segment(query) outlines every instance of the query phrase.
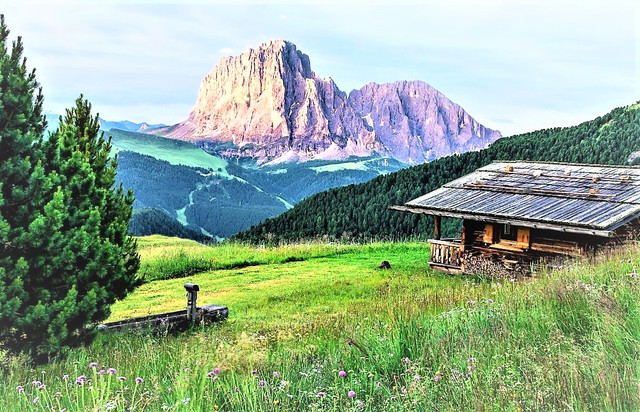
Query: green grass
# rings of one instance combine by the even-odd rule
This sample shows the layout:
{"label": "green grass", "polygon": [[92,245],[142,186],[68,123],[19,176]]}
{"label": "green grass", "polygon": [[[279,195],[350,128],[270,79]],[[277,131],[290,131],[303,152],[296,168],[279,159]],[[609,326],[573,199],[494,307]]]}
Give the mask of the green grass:
{"label": "green grass", "polygon": [[[221,268],[180,279],[159,280],[146,284],[113,308],[112,320],[135,314],[182,308],[185,304],[183,282],[194,281],[201,285],[200,304],[217,303],[230,306],[229,321],[174,336],[104,334],[88,347],[74,350],[67,359],[32,368],[25,359],[5,356],[0,365],[0,410],[50,410],[54,406],[75,410],[125,409],[134,405],[134,410],[219,411],[290,410],[438,410],[443,411],[640,410],[640,283],[634,274],[640,261],[640,251],[636,247],[598,261],[567,265],[561,270],[539,270],[532,279],[495,280],[439,274],[426,268],[427,247],[421,243],[375,244],[360,246],[311,244],[272,249],[247,249],[236,244],[206,248],[189,242],[155,238],[139,240],[145,265],[179,248],[211,258],[217,255]],[[250,257],[255,264],[233,268],[236,261]],[[83,373],[93,381],[80,386],[73,382]],[[391,271],[376,268],[382,259],[391,261]],[[100,375],[97,370],[115,367],[118,375]],[[286,259],[300,253],[304,250],[304,260]],[[31,384],[35,379],[45,383],[43,390]],[[91,361],[100,362],[95,372],[88,367]],[[142,377],[145,383],[135,384],[134,377]],[[26,392],[18,394],[17,385],[22,385]],[[219,367],[219,374],[206,375]]]}
{"label": "green grass", "polygon": [[189,143],[165,138],[161,137],[132,132],[127,133],[114,130],[107,133],[112,136],[113,150],[125,150],[135,152],[154,157],[161,160],[164,160],[174,165],[181,165],[212,170],[222,177],[229,178],[230,176],[226,170],[227,162],[222,158],[211,155]]}

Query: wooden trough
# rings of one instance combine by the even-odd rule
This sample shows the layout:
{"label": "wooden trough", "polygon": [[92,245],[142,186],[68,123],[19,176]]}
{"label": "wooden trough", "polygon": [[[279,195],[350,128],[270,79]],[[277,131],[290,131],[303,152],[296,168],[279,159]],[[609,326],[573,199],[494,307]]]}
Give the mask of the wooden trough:
{"label": "wooden trough", "polygon": [[228,315],[228,307],[213,304],[197,307],[197,294],[199,287],[197,284],[187,283],[183,286],[187,292],[187,306],[186,311],[182,310],[131,318],[120,321],[101,324],[96,327],[100,330],[106,331],[137,330],[170,331],[176,331],[183,330],[194,324],[207,324],[227,319]]}

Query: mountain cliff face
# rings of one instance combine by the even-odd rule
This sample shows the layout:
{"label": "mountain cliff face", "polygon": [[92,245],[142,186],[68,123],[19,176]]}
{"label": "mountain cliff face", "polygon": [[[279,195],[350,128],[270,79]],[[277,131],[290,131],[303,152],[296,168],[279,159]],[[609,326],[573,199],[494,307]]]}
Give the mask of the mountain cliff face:
{"label": "mountain cliff face", "polygon": [[265,43],[238,56],[222,58],[213,70],[202,80],[197,101],[188,119],[181,123],[159,131],[168,137],[208,144],[225,143],[222,155],[255,157],[262,162],[296,161],[312,159],[340,159],[352,156],[368,156],[375,153],[395,158],[401,162],[415,164],[453,153],[483,148],[500,137],[500,133],[484,127],[472,118],[459,106],[425,83],[416,80],[379,85],[371,83],[347,96],[330,78],[321,79],[311,69],[309,58],[288,41],[276,40]]}

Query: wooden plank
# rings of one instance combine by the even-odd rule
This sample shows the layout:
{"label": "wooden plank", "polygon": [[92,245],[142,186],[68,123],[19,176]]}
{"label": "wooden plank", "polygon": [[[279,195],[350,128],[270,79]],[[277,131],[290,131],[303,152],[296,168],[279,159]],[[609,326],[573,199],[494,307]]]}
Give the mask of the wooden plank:
{"label": "wooden plank", "polygon": [[517,242],[518,246],[525,249],[529,248],[530,244],[530,230],[531,229],[527,228],[518,227],[517,232]]}
{"label": "wooden plank", "polygon": [[493,224],[489,223],[486,223],[483,238],[483,242],[486,243],[491,244],[493,243],[494,235],[494,228]]}
{"label": "wooden plank", "polygon": [[441,216],[437,215],[434,215],[434,237],[437,241],[438,240],[441,238]]}

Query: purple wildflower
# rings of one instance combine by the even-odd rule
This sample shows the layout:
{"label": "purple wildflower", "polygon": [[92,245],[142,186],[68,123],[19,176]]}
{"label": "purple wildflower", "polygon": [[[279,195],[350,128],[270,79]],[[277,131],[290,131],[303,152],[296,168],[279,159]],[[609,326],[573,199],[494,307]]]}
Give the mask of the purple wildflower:
{"label": "purple wildflower", "polygon": [[37,395],[33,400],[33,404],[37,404],[39,400],[39,398]]}
{"label": "purple wildflower", "polygon": [[17,392],[18,390],[18,393],[22,394],[20,393],[24,393],[24,387],[20,385],[19,384],[16,388]]}
{"label": "purple wildflower", "polygon": [[632,259],[630,257],[627,261],[627,263],[632,263]]}
{"label": "purple wildflower", "polygon": [[326,393],[324,392],[318,392],[316,395],[316,397],[320,397],[319,398],[327,396],[326,395]]}
{"label": "purple wildflower", "polygon": [[238,393],[239,392],[239,388],[237,387],[235,387],[234,390],[235,393]]}
{"label": "purple wildflower", "polygon": [[348,397],[350,398],[354,398],[356,395],[355,391],[351,390],[348,393]]}
{"label": "purple wildflower", "polygon": [[437,382],[441,379],[441,375],[438,374],[434,376],[434,381]]}
{"label": "purple wildflower", "polygon": [[265,380],[260,380],[258,383],[258,385],[260,388],[264,388],[266,384]]}
{"label": "purple wildflower", "polygon": [[115,375],[117,372],[118,371],[114,368],[108,368],[107,371],[108,375],[109,374]]}
{"label": "purple wildflower", "polygon": [[214,367],[213,373],[217,375],[220,373],[220,369],[216,367],[215,369]]}
{"label": "purple wildflower", "polygon": [[69,376],[68,374],[64,374],[62,378],[63,380],[67,381],[69,380]]}
{"label": "purple wildflower", "polygon": [[120,376],[119,375],[118,380],[123,381],[127,380],[126,379],[126,377],[124,376]]}
{"label": "purple wildflower", "polygon": [[252,376],[253,375],[257,375],[258,373],[259,372],[255,369],[251,371]]}
{"label": "purple wildflower", "polygon": [[190,368],[186,367],[184,368],[184,372],[190,372]]}
{"label": "purple wildflower", "polygon": [[38,390],[43,390],[47,387],[43,384],[41,384],[38,388]]}
{"label": "purple wildflower", "polygon": [[338,372],[338,376],[341,377],[345,377],[347,376],[347,372],[343,370],[342,370]]}
{"label": "purple wildflower", "polygon": [[106,373],[107,372],[103,369],[100,369],[102,370],[98,371],[98,375],[105,375]]}
{"label": "purple wildflower", "polygon": [[215,372],[212,371],[208,372],[206,376],[209,377],[211,377],[215,374],[213,373]]}
{"label": "purple wildflower", "polygon": [[213,376],[212,378],[212,382],[215,382],[218,378],[218,376]]}
{"label": "purple wildflower", "polygon": [[416,374],[414,377],[415,382],[416,381],[420,381],[421,380],[420,376]]}
{"label": "purple wildflower", "polygon": [[279,373],[276,371],[274,371],[273,374],[274,378],[278,378],[279,377]]}
{"label": "purple wildflower", "polygon": [[401,360],[401,363],[408,365],[412,362],[411,361],[408,357],[406,357]]}
{"label": "purple wildflower", "polygon": [[139,377],[136,377],[135,379],[135,383],[140,384],[144,383],[144,382],[143,378]]}
{"label": "purple wildflower", "polygon": [[629,277],[634,278],[636,277],[637,273],[635,272],[631,272],[629,275]]}
{"label": "purple wildflower", "polygon": [[363,408],[364,407],[364,403],[360,400],[359,399],[356,403],[359,408]]}
{"label": "purple wildflower", "polygon": [[36,387],[40,386],[43,383],[39,382],[41,381],[36,380],[32,381],[32,384]]}
{"label": "purple wildflower", "polygon": [[92,362],[89,364],[89,368],[93,369],[97,368],[98,364],[97,362]]}
{"label": "purple wildflower", "polygon": [[491,304],[492,303],[494,302],[493,299],[488,299],[487,302]]}

